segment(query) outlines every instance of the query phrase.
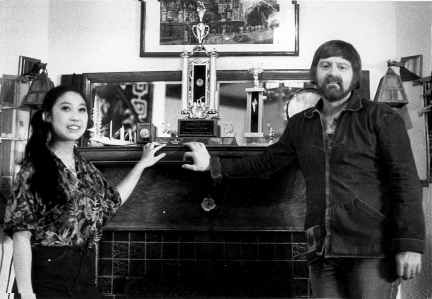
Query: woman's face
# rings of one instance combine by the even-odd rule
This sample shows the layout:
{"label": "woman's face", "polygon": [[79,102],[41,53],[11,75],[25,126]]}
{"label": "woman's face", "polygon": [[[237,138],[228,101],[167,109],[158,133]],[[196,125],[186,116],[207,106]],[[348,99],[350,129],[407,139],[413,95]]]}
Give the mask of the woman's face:
{"label": "woman's face", "polygon": [[76,141],[83,135],[87,127],[88,117],[86,104],[81,95],[75,92],[69,91],[59,97],[49,113],[46,114],[46,121],[52,124],[52,137],[54,141]]}

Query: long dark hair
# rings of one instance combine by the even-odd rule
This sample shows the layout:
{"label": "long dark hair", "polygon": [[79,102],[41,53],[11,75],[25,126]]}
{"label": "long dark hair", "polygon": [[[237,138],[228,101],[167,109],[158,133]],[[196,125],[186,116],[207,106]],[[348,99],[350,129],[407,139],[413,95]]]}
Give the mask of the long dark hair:
{"label": "long dark hair", "polygon": [[330,40],[319,47],[316,51],[314,55],[313,60],[309,72],[309,78],[313,84],[315,84],[317,68],[319,60],[331,57],[341,57],[347,60],[351,63],[353,70],[353,87],[358,90],[361,86],[362,78],[362,65],[361,58],[359,54],[356,50],[351,44],[341,40]]}
{"label": "long dark hair", "polygon": [[[55,161],[46,145],[52,129],[52,125],[43,119],[43,113],[51,113],[53,107],[61,96],[68,92],[74,92],[80,94],[85,101],[85,98],[80,91],[72,87],[66,86],[58,86],[49,91],[44,98],[41,109],[37,110],[34,114],[31,120],[32,133],[26,145],[25,152],[24,161],[32,161],[35,172],[32,178],[30,187],[32,192],[37,192],[41,197],[43,203],[49,205],[62,204],[66,203],[67,199],[65,191],[58,185],[59,177],[59,172]],[[89,105],[86,100],[87,111],[90,112]]]}

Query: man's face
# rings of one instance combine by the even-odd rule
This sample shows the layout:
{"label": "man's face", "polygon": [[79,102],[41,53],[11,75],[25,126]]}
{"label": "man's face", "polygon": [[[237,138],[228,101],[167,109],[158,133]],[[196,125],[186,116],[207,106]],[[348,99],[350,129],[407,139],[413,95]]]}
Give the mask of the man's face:
{"label": "man's face", "polygon": [[348,98],[353,87],[353,71],[351,63],[347,60],[341,57],[331,57],[327,58],[321,59],[318,62],[316,77],[317,86],[322,96],[328,101],[333,102]]}

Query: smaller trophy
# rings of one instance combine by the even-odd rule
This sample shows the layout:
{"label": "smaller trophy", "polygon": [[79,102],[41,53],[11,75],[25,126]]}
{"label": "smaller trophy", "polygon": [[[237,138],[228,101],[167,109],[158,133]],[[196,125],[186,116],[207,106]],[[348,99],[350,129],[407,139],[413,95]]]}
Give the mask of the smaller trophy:
{"label": "smaller trophy", "polygon": [[244,135],[245,139],[251,138],[254,140],[258,138],[264,138],[263,129],[263,102],[266,97],[264,95],[265,89],[261,87],[258,78],[258,74],[263,72],[263,69],[259,68],[252,68],[248,71],[253,74],[254,78],[254,87],[245,89],[247,96],[246,129]]}

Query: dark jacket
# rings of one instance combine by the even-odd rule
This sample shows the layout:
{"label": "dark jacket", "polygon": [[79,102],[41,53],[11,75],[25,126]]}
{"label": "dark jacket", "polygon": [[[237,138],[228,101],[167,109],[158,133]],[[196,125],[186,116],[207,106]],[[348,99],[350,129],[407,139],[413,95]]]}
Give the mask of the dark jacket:
{"label": "dark jacket", "polygon": [[325,137],[320,115],[323,103],[322,98],[315,106],[293,116],[289,121],[286,129],[278,142],[268,147],[261,154],[240,159],[222,159],[212,158],[211,163],[212,176],[217,180],[224,176],[229,177],[266,177],[278,170],[289,165],[299,165],[306,181],[306,194],[307,210],[305,222],[308,244],[308,258],[313,258],[317,254],[326,257],[360,257],[381,258],[392,252],[403,251],[423,252],[425,244],[425,226],[422,205],[422,191],[414,160],[409,138],[402,118],[390,107],[384,104],[362,99],[353,92],[346,106],[338,118],[333,140],[325,147]]}

